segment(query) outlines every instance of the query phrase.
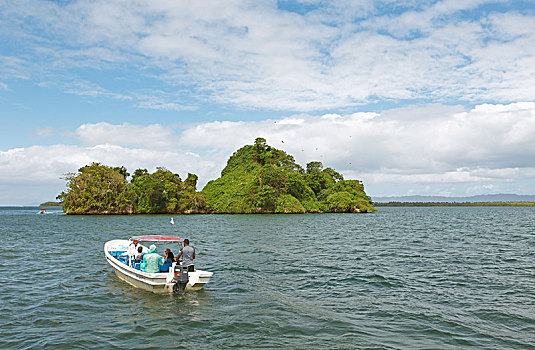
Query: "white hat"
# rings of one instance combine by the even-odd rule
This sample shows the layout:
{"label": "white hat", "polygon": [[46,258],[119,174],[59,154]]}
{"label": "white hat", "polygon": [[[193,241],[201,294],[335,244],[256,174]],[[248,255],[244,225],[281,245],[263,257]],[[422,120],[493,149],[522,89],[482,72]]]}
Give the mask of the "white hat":
{"label": "white hat", "polygon": [[152,249],[156,249],[156,246],[153,244],[148,248]]}

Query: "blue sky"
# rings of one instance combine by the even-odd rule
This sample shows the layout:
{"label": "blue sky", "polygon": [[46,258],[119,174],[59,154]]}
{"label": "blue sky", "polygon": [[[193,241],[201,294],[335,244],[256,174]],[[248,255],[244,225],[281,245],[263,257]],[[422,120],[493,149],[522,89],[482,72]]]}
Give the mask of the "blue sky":
{"label": "blue sky", "polygon": [[130,170],[163,166],[185,177],[189,171],[198,174],[200,187],[218,175],[232,151],[262,136],[272,145],[293,154],[301,165],[316,159],[342,172],[346,178],[362,179],[370,196],[421,194],[455,196],[492,193],[535,194],[535,37],[535,1],[430,1],[210,1],[142,0],[0,1],[0,205],[29,205],[52,199],[66,187],[61,175],[94,161],[110,165],[124,165]]}

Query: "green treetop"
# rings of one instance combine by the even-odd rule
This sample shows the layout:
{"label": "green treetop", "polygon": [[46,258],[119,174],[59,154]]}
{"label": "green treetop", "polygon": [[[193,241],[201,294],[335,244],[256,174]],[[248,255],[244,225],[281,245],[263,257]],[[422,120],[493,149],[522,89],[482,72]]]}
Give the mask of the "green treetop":
{"label": "green treetop", "polygon": [[[274,148],[268,145],[264,138],[256,138],[254,145],[243,146],[231,156],[222,172],[220,178],[209,182],[202,191],[207,200],[209,210],[228,213],[255,213],[272,212],[276,213],[329,212],[346,212],[371,211],[375,210],[370,198],[365,194],[363,185],[358,180],[344,180],[342,175],[330,168],[323,169],[323,164],[319,162],[311,162],[306,165],[306,173],[303,168],[295,162],[293,157],[285,152]],[[338,192],[344,192],[338,195],[331,196]]]}

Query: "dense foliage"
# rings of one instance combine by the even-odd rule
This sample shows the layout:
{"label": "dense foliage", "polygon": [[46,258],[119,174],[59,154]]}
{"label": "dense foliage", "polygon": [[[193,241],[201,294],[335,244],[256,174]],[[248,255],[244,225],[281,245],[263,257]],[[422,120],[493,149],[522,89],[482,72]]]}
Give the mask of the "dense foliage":
{"label": "dense foliage", "polygon": [[201,193],[206,197],[209,210],[222,213],[263,213],[267,212],[282,213],[327,212],[365,212],[375,210],[371,200],[365,193],[363,185],[357,180],[344,180],[342,175],[330,168],[323,168],[322,162],[311,162],[307,164],[306,169],[295,163],[293,156],[267,145],[266,140],[262,138],[257,138],[254,145],[245,146],[236,151],[230,158],[219,179],[211,181],[205,186]]}
{"label": "dense foliage", "polygon": [[136,169],[129,183],[128,179],[129,174],[123,166],[114,168],[97,163],[93,164],[80,168],[77,173],[66,174],[67,190],[61,193],[57,198],[63,202],[63,210],[68,214],[127,214],[150,213],[177,213],[202,212],[206,206],[204,196],[196,191],[197,175],[188,174],[188,178],[182,182],[179,175],[162,168],[157,168],[157,171],[151,174],[145,169]]}
{"label": "dense foliage", "polygon": [[293,156],[267,145],[266,140],[262,138],[257,138],[254,145],[248,145],[241,148],[232,155],[221,173],[221,177],[208,183],[201,192],[196,192],[197,176],[191,173],[183,182],[179,176],[164,168],[159,168],[152,174],[145,169],[137,169],[131,176],[124,167],[110,167],[96,163],[80,168],[77,173],[66,174],[67,190],[61,193],[57,198],[62,201],[64,211],[69,214],[131,214],[154,213],[284,213],[327,212],[365,212],[375,210],[371,200],[365,193],[362,183],[357,180],[344,180],[341,174],[330,168],[323,168],[322,162],[311,162],[306,165],[306,169],[295,163]]}

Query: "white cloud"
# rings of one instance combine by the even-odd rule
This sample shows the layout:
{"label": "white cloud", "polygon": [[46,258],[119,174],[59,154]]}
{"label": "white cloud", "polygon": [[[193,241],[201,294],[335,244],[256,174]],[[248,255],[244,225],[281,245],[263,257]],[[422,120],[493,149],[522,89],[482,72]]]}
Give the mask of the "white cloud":
{"label": "white cloud", "polygon": [[52,200],[65,188],[65,181],[60,179],[65,173],[75,172],[82,166],[96,162],[112,166],[124,166],[131,172],[139,168],[146,168],[151,172],[155,171],[157,166],[163,166],[185,178],[188,172],[196,173],[204,179],[218,171],[213,169],[214,163],[209,159],[201,159],[193,154],[179,151],[160,151],[148,148],[128,148],[111,145],[101,145],[86,147],[59,144],[50,146],[33,146],[26,148],[18,148],[0,152],[0,188],[5,189],[0,194],[0,204],[5,205],[37,204],[45,201]]}
{"label": "white cloud", "polygon": [[468,188],[467,190],[467,194],[472,195],[477,195],[482,193],[486,193],[494,191],[495,187],[493,184],[484,184],[480,185],[474,186]]}
{"label": "white cloud", "polygon": [[[12,63],[4,68],[4,76],[35,74],[46,80],[36,67],[27,70],[29,64],[62,73],[66,70],[76,76],[75,68],[118,69],[126,63],[134,73],[153,78],[156,70],[166,92],[160,99],[132,101],[138,107],[181,111],[192,104],[181,102],[178,91],[187,85],[192,101],[197,98],[248,108],[261,108],[277,110],[306,111],[345,108],[382,100],[422,99],[434,102],[458,100],[476,103],[531,101],[535,93],[535,35],[533,14],[510,11],[502,13],[477,10],[491,1],[406,1],[400,4],[388,1],[367,1],[359,3],[304,1],[317,7],[303,14],[281,10],[275,2],[235,1],[206,1],[199,3],[136,0],[127,2],[91,1],[81,0],[62,5],[49,2],[20,1],[3,4],[3,20],[9,23],[0,35],[25,42],[29,48],[22,63]],[[128,98],[134,92],[123,86],[114,92],[109,88],[66,87],[69,92],[96,97]],[[20,24],[30,17],[34,25],[30,29]],[[400,11],[385,13],[378,9],[392,7]],[[473,17],[462,15],[470,11]]]}
{"label": "white cloud", "polygon": [[54,132],[54,128],[50,127],[41,127],[34,129],[32,132],[32,134],[38,137],[44,137],[51,136]]}
{"label": "white cloud", "polygon": [[[532,160],[535,156],[535,139],[529,136],[535,134],[535,103],[516,103],[507,105],[479,105],[467,112],[456,106],[451,107],[438,105],[409,107],[388,111],[382,114],[370,113],[361,113],[350,115],[298,116],[277,121],[269,120],[258,122],[214,122],[201,124],[183,131],[180,143],[212,149],[222,149],[230,152],[244,144],[251,144],[256,137],[265,137],[269,144],[293,154],[301,165],[313,160],[319,160],[353,178],[360,178],[369,183],[379,184],[384,183],[412,184],[419,183],[472,183],[484,181],[515,181],[521,177],[534,177],[526,172],[534,168]],[[299,123],[291,122],[300,119]]]}
{"label": "white cloud", "polygon": [[29,77],[25,72],[27,69],[27,65],[25,61],[17,57],[11,56],[0,55],[0,77],[4,79],[8,79],[12,78],[19,79],[28,79]]}
{"label": "white cloud", "polygon": [[138,94],[137,93],[136,97],[138,101],[136,104],[137,107],[151,109],[170,111],[182,111],[186,110],[191,111],[198,109],[198,106],[189,105],[181,103],[178,99],[172,100],[176,97],[171,94],[167,94],[161,91],[152,91],[148,93]]}
{"label": "white cloud", "polygon": [[82,142],[85,145],[91,146],[100,145],[135,146],[140,146],[146,148],[155,148],[159,149],[166,148],[171,148],[176,141],[173,138],[173,129],[159,124],[153,124],[145,126],[136,125],[125,123],[118,125],[105,122],[90,124],[84,124],[76,129],[75,134]]}
{"label": "white cloud", "polygon": [[76,81],[72,82],[64,83],[63,88],[66,93],[75,94],[75,95],[93,97],[109,97],[122,100],[131,100],[131,97],[120,93],[115,93],[103,88],[96,84],[86,81]]}
{"label": "white cloud", "polygon": [[[316,116],[302,114],[276,120],[245,122],[219,121],[187,126],[178,134],[170,127],[159,124],[145,125],[98,123],[81,125],[74,133],[84,145],[70,145],[34,146],[0,151],[0,186],[16,186],[23,192],[26,185],[40,184],[56,188],[58,194],[65,185],[58,179],[64,172],[71,172],[94,161],[113,166],[125,166],[131,172],[138,168],[146,168],[153,172],[157,166],[163,166],[185,177],[188,171],[199,175],[199,187],[218,176],[232,152],[246,144],[252,144],[257,136],[266,138],[269,144],[295,156],[297,162],[303,166],[310,161],[320,161],[342,173],[345,177],[363,180],[371,195],[400,195],[408,193],[445,194],[459,195],[499,191],[526,194],[535,192],[535,137],[535,102],[526,102],[504,105],[483,104],[467,111],[457,106],[428,105],[407,107],[379,113],[332,114]],[[0,204],[12,204],[3,193]]]}

